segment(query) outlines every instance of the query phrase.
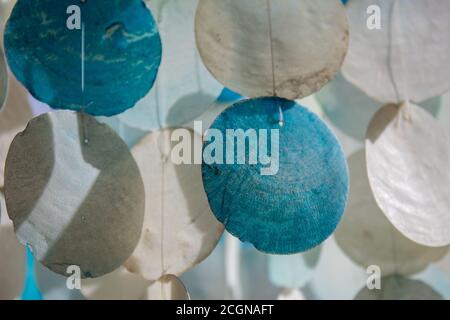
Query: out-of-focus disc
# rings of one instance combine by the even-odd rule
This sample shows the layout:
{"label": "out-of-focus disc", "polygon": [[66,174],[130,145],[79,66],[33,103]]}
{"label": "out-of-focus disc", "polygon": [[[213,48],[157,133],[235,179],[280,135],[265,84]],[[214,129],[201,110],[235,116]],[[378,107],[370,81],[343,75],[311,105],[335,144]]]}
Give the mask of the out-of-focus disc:
{"label": "out-of-focus disc", "polygon": [[[138,100],[144,97],[153,86],[161,60],[161,41],[156,24],[150,12],[145,6],[142,0],[116,0],[113,6],[109,0],[85,1],[76,3],[72,0],[42,0],[36,1],[18,0],[7,23],[5,31],[5,49],[10,68],[20,82],[24,84],[34,97],[56,109],[84,110],[87,114],[108,116],[120,113],[134,106]],[[72,6],[78,4],[79,12]]]}
{"label": "out-of-focus disc", "polygon": [[17,133],[18,133],[25,129],[28,122],[32,117],[32,113],[27,98],[27,91],[15,80],[13,76],[9,76],[10,87],[8,96],[4,108],[0,113],[0,187],[4,186],[4,168],[7,155],[10,145]]}
{"label": "out-of-focus disc", "polygon": [[381,290],[369,290],[366,286],[356,295],[355,300],[442,300],[443,298],[441,295],[427,284],[419,280],[414,280],[398,276],[392,276],[381,279]]}
{"label": "out-of-focus disc", "polygon": [[144,187],[138,168],[125,143],[107,125],[101,125],[92,117],[67,111],[59,111],[42,115],[30,121],[25,131],[17,135],[10,147],[6,163],[5,176],[5,197],[9,216],[13,220],[17,236],[22,243],[30,245],[36,258],[53,271],[66,276],[67,266],[76,265],[80,267],[82,277],[97,277],[110,272],[119,267],[132,253],[138,241],[142,226],[144,211]]}
{"label": "out-of-focus disc", "polygon": [[119,116],[122,121],[128,126],[142,130],[149,131],[162,128],[175,127],[185,124],[205,112],[219,95],[223,86],[212,77],[204,66],[198,53],[195,42],[194,21],[198,0],[146,0],[149,6],[154,14],[163,43],[163,55],[160,69],[153,89],[131,109]]}
{"label": "out-of-focus disc", "polygon": [[[447,55],[450,50],[450,2],[446,0],[427,1],[419,0],[357,0],[348,2],[347,9],[351,31],[349,52],[342,69],[345,77],[373,98],[384,103],[398,103],[408,100],[419,103],[431,98],[442,95],[450,89],[450,60]],[[372,11],[372,15],[366,14],[368,9],[374,6],[380,8],[379,12]],[[371,26],[375,25],[380,16],[379,29],[374,30]]]}
{"label": "out-of-focus disc", "polygon": [[350,189],[348,205],[344,217],[335,234],[336,241],[344,252],[354,261],[364,268],[374,265],[379,266],[384,277],[394,274],[401,275],[408,275],[417,273],[425,269],[430,263],[438,261],[449,251],[448,247],[435,248],[423,246],[412,241],[400,233],[389,221],[378,207],[372,193],[367,176],[365,151],[363,150],[352,155],[348,161],[350,173]]}
{"label": "out-of-focus disc", "polygon": [[369,182],[376,201],[378,205],[393,225],[408,238],[422,245],[433,247],[441,247],[450,244],[450,198],[448,194],[448,187],[450,183],[450,171],[446,169],[450,164],[450,139],[446,131],[428,112],[412,104],[388,105],[380,109],[373,118],[368,128],[366,142],[366,157]]}
{"label": "out-of-focus disc", "polygon": [[2,110],[4,105],[6,101],[8,90],[9,81],[8,74],[5,57],[3,51],[0,44],[0,111]]}
{"label": "out-of-focus disc", "polygon": [[175,276],[171,275],[166,275],[154,282],[148,287],[146,296],[147,300],[190,300],[190,296],[186,288],[180,279]]}
{"label": "out-of-focus disc", "polygon": [[7,300],[19,298],[24,285],[25,267],[25,248],[18,242],[14,233],[13,225],[11,223],[0,225],[0,300]]}
{"label": "out-of-focus disc", "polygon": [[276,96],[293,100],[307,96],[317,91],[333,77],[343,62],[348,46],[348,27],[345,9],[339,0],[320,1],[312,0],[200,0],[195,21],[197,44],[202,58],[209,71],[223,84],[234,91],[247,97]]}
{"label": "out-of-focus disc", "polygon": [[124,267],[121,267],[110,274],[94,279],[86,279],[81,281],[81,292],[86,299],[93,300],[145,300],[147,293],[147,289],[151,282],[146,280],[139,276],[128,272]]}
{"label": "out-of-focus disc", "polygon": [[[129,271],[139,274],[149,280],[156,280],[165,274],[179,275],[201,262],[213,251],[223,232],[224,227],[213,215],[209,206],[203,187],[200,164],[194,164],[194,153],[201,157],[202,137],[187,129],[167,130],[153,133],[145,137],[132,151],[143,177],[146,195],[146,208],[143,228],[140,241],[135,251],[126,264]],[[179,164],[174,161],[174,154],[178,154],[180,145],[185,146],[184,152],[191,154],[187,163]],[[182,142],[171,142],[180,140]]]}

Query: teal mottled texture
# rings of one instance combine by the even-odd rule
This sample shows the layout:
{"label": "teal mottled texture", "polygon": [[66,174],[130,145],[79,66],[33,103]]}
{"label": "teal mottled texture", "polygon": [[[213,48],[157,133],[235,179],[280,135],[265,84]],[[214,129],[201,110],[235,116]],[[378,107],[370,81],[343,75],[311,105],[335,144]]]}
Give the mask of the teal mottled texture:
{"label": "teal mottled texture", "polygon": [[[208,165],[204,163],[202,167],[203,181],[211,209],[220,222],[225,224],[227,230],[244,242],[250,242],[260,251],[275,254],[291,254],[306,251],[321,243],[332,234],[339,222],[345,209],[348,192],[348,168],[343,152],[336,138],[322,121],[314,114],[292,101],[278,98],[259,98],[239,102],[230,107],[217,118],[211,128],[218,129],[225,135],[226,129],[280,129],[279,148],[280,154],[278,174],[271,176],[261,176],[260,171],[261,165],[217,164]],[[285,126],[279,127],[279,106],[283,111]],[[210,142],[205,139],[204,149]]]}
{"label": "teal mottled texture", "polygon": [[[88,0],[84,2],[77,0],[19,0],[15,6],[6,27],[4,38],[5,47],[9,65],[16,77],[30,92],[34,97],[56,109],[84,110],[91,115],[111,116],[122,112],[134,106],[137,101],[146,95],[153,85],[159,68],[162,52],[161,41],[155,21],[142,0]],[[78,5],[81,9],[81,19],[85,27],[85,87],[82,91],[82,59],[81,30],[68,30],[66,22],[70,15],[66,12],[69,5]]]}

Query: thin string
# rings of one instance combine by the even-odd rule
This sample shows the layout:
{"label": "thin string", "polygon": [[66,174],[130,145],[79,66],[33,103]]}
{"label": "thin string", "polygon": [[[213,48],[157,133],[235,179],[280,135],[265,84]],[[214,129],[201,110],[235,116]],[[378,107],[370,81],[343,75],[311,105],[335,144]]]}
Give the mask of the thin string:
{"label": "thin string", "polygon": [[[271,0],[267,0],[267,8],[268,18],[269,32],[270,54],[271,58],[272,80],[272,92],[273,96],[277,96],[276,89],[275,60],[274,53],[273,38],[272,19],[272,15]],[[278,106],[279,112],[279,126],[282,127],[284,126],[284,118],[283,111],[281,107],[282,106]]]}

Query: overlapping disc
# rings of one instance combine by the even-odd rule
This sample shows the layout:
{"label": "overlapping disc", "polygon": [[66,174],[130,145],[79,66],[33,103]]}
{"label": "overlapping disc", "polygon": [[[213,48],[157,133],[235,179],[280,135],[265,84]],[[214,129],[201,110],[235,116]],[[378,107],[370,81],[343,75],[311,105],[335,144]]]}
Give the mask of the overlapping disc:
{"label": "overlapping disc", "polygon": [[8,90],[8,82],[9,84],[8,74],[5,57],[3,51],[3,50],[0,45],[0,111],[1,111],[6,101]]}
{"label": "overlapping disc", "polygon": [[449,247],[435,248],[423,246],[412,241],[400,233],[385,216],[376,203],[371,190],[367,176],[365,152],[363,150],[354,154],[349,158],[350,182],[349,202],[344,217],[335,234],[335,239],[343,251],[354,261],[364,268],[374,265],[380,266],[382,276],[397,275],[408,275],[417,273],[423,270],[431,263],[438,261],[449,251]]}
{"label": "overlapping disc", "polygon": [[322,1],[308,0],[200,0],[196,16],[196,32],[197,44],[204,63],[211,73],[225,86],[247,97],[277,96],[293,100],[310,95],[318,90],[330,80],[340,67],[346,54],[348,43],[348,28],[345,8],[339,0]]}
{"label": "overlapping disc", "polygon": [[81,292],[86,299],[93,300],[145,300],[148,287],[152,282],[146,280],[139,276],[128,272],[124,267],[121,267],[110,274],[94,279],[86,279],[81,281]]}
{"label": "overlapping disc", "polygon": [[427,284],[419,280],[410,279],[399,276],[392,276],[381,279],[381,289],[379,290],[375,289],[371,290],[366,287],[364,288],[356,295],[355,300],[442,300],[443,298],[441,295]]}
{"label": "overlapping disc", "polygon": [[163,43],[163,55],[160,69],[153,89],[130,110],[120,115],[120,119],[128,126],[147,131],[161,128],[180,126],[190,121],[203,113],[214,101],[219,95],[223,87],[209,73],[202,63],[195,44],[194,23],[195,11],[199,0],[146,0],[149,6],[154,14]]}
{"label": "overlapping disc", "polygon": [[175,276],[171,275],[165,275],[159,280],[154,282],[148,287],[146,295],[146,300],[190,300],[190,296],[188,290],[180,279]]}
{"label": "overlapping disc", "polygon": [[[202,185],[201,165],[193,161],[201,158],[202,143],[201,136],[188,129],[178,129],[176,130],[166,130],[150,134],[134,147],[132,152],[140,169],[144,182],[146,198],[146,206],[143,230],[138,246],[126,264],[129,271],[139,274],[149,280],[156,280],[167,274],[179,275],[201,262],[213,251],[223,232],[224,226],[213,216]],[[177,156],[184,154],[188,156],[178,160]]]}
{"label": "overlapping disc", "polygon": [[[350,45],[348,55],[343,67],[343,73],[345,77],[373,98],[384,103],[399,103],[406,100],[410,100],[416,103],[420,103],[430,98],[442,95],[450,89],[450,61],[447,56],[450,49],[450,2],[446,0],[427,1],[417,0],[364,0],[360,1],[352,1],[347,5],[350,28]],[[380,9],[372,11],[372,15],[366,14],[368,8],[375,6]]]}
{"label": "overlapping disc", "polygon": [[423,109],[411,104],[388,105],[380,109],[375,115],[370,124],[367,132],[366,147],[368,177],[376,202],[392,224],[406,237],[422,245],[434,247],[441,247],[450,244],[450,198],[447,191],[450,184],[450,173],[447,169],[450,163],[450,147],[448,134],[431,115]]}
{"label": "overlapping disc", "polygon": [[[307,285],[312,278],[320,257],[321,247],[317,247],[303,254],[276,256],[269,256],[269,277],[271,282],[278,287],[286,289],[292,289],[301,288]],[[280,296],[284,296],[287,298],[294,298],[298,292],[288,291],[282,292]]]}
{"label": "overlapping disc", "polygon": [[0,187],[4,186],[4,171],[7,154],[11,143],[16,135],[24,129],[33,116],[27,98],[28,92],[15,80],[13,76],[9,76],[10,88],[4,109],[0,113]]}
{"label": "overlapping disc", "polygon": [[[212,211],[225,226],[228,231],[245,242],[250,242],[258,249],[264,252],[278,254],[288,254],[306,251],[318,245],[332,233],[341,219],[346,203],[348,187],[348,176],[346,162],[341,148],[335,137],[321,120],[315,115],[292,101],[279,98],[259,98],[239,102],[225,110],[214,122],[204,138],[203,154],[204,162],[202,166],[204,185]],[[280,126],[281,119],[284,124]]]}
{"label": "overlapping disc", "polygon": [[[359,141],[363,142],[366,135],[367,128],[372,118],[382,104],[376,100],[371,98],[358,88],[346,80],[339,72],[336,77],[331,81],[315,95],[325,114],[327,119],[340,130],[347,135]],[[442,102],[441,96],[422,102],[422,106],[434,116],[438,114],[441,108]]]}
{"label": "overlapping disc", "polygon": [[46,266],[55,272],[67,276],[66,271],[68,267],[74,265],[80,267],[81,277],[97,277],[110,272],[119,267],[132,253],[139,239],[144,215],[144,187],[138,168],[125,143],[108,127],[100,124],[91,117],[67,111],[59,111],[39,116],[30,121],[25,131],[17,135],[10,147],[6,163],[5,176],[5,198],[9,216],[13,220],[17,236],[23,244],[29,244],[36,258]]}
{"label": "overlapping disc", "polygon": [[150,12],[145,6],[142,0],[118,0],[112,6],[109,0],[103,0],[76,2],[79,10],[75,9],[73,0],[44,0],[36,1],[18,0],[14,8],[5,30],[5,47],[9,65],[15,75],[37,99],[57,109],[83,110],[92,115],[114,115],[130,108],[150,90],[156,77],[161,58],[161,42],[156,24]]}

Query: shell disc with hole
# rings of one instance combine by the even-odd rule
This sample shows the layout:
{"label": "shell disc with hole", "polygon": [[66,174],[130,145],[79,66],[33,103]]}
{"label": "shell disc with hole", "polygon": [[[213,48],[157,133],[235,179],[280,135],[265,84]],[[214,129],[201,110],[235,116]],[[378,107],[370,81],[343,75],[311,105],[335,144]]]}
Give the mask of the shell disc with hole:
{"label": "shell disc with hole", "polygon": [[[134,252],[125,265],[130,272],[136,273],[149,280],[156,280],[165,274],[179,275],[203,261],[215,248],[225,228],[213,215],[210,208],[203,188],[200,164],[194,164],[194,151],[200,155],[202,144],[201,136],[187,129],[167,130],[148,134],[140,143],[133,148],[132,153],[140,169],[144,182],[147,204],[141,238]],[[180,151],[179,146],[185,146],[184,152],[188,153],[192,156],[187,159],[187,163],[179,164],[175,161],[173,154]]]}
{"label": "shell disc with hole", "polygon": [[[349,51],[342,69],[345,77],[371,97],[383,103],[399,103],[409,99],[417,104],[433,97],[439,96],[450,90],[450,60],[447,55],[450,50],[450,2],[446,0],[425,1],[421,0],[360,0],[348,2],[347,9],[351,31]],[[379,9],[380,21],[380,29],[373,29],[368,27],[368,23],[376,23],[376,11],[371,11],[372,15],[366,14],[367,10],[376,5]]]}
{"label": "shell disc with hole", "polygon": [[[42,0],[36,1],[18,0],[7,23],[5,33],[5,48],[10,68],[20,82],[24,84],[34,97],[56,109],[84,110],[88,114],[109,116],[120,113],[134,106],[138,100],[144,97],[154,84],[161,58],[161,41],[156,24],[150,12],[145,6],[142,0],[117,0],[113,5],[107,0],[79,2],[80,14],[73,10],[74,0]],[[81,19],[79,26],[75,20],[78,15]]]}
{"label": "shell disc with hole", "polygon": [[446,169],[450,166],[450,139],[445,129],[426,111],[421,108],[411,104],[398,105],[388,105],[380,109],[373,118],[368,128],[366,140],[366,155],[368,178],[376,202],[392,224],[406,237],[422,245],[433,247],[441,247],[450,244],[450,198],[448,194],[448,187],[450,183],[450,171]]}
{"label": "shell disc with hole", "polygon": [[340,247],[351,259],[364,268],[374,265],[379,266],[384,277],[394,274],[401,275],[409,275],[418,273],[423,270],[430,264],[439,260],[449,251],[449,247],[436,248],[423,246],[412,241],[400,233],[390,222],[379,208],[372,194],[367,176],[365,151],[363,150],[352,155],[348,161],[350,173],[350,189],[348,205],[344,217],[335,234],[335,238]]}
{"label": "shell disc with hole", "polygon": [[[381,106],[381,103],[371,98],[344,78],[340,72],[339,74],[315,95],[327,118],[340,130],[347,135],[359,141],[363,142],[366,134],[367,128],[373,116]],[[438,115],[442,105],[442,97],[436,97],[422,103],[424,109],[430,112],[434,117]]]}
{"label": "shell disc with hole", "polygon": [[66,270],[69,265],[80,266],[82,277],[97,277],[110,272],[119,267],[132,253],[139,239],[143,221],[145,199],[143,183],[137,166],[125,143],[107,125],[101,125],[92,117],[67,111],[59,111],[42,115],[31,120],[25,130],[16,136],[10,147],[6,163],[5,176],[5,198],[9,216],[13,220],[17,236],[22,243],[30,245],[37,260],[56,273],[67,276]]}
{"label": "shell disc with hole", "polygon": [[213,78],[204,66],[198,53],[195,42],[194,21],[198,0],[148,0],[147,4],[151,8],[157,23],[160,34],[163,41],[163,56],[157,79],[151,92],[138,102],[135,107],[120,115],[120,119],[128,126],[142,130],[149,131],[162,128],[175,127],[185,124],[205,112],[221,93],[223,86]]}
{"label": "shell disc with hole", "polygon": [[[344,211],[348,192],[348,173],[345,158],[341,148],[335,137],[323,122],[314,114],[292,101],[274,97],[243,100],[226,109],[215,121],[207,132],[204,139],[203,154],[204,162],[202,166],[204,185],[212,211],[229,232],[244,242],[250,242],[260,251],[275,254],[291,254],[309,250],[323,242],[335,229]],[[284,124],[280,126],[281,112]],[[245,144],[244,138],[250,142]]]}
{"label": "shell disc with hole", "polygon": [[365,286],[356,296],[353,300],[443,300],[443,298],[440,294],[427,284],[419,280],[414,280],[399,276],[392,276],[381,279],[381,290],[370,290]]}
{"label": "shell disc with hole", "polygon": [[348,26],[345,8],[339,0],[320,1],[312,0],[200,0],[195,21],[197,44],[204,63],[211,73],[223,84],[234,91],[247,97],[276,96],[293,100],[307,96],[317,91],[333,77],[340,67],[345,57],[348,45]]}

